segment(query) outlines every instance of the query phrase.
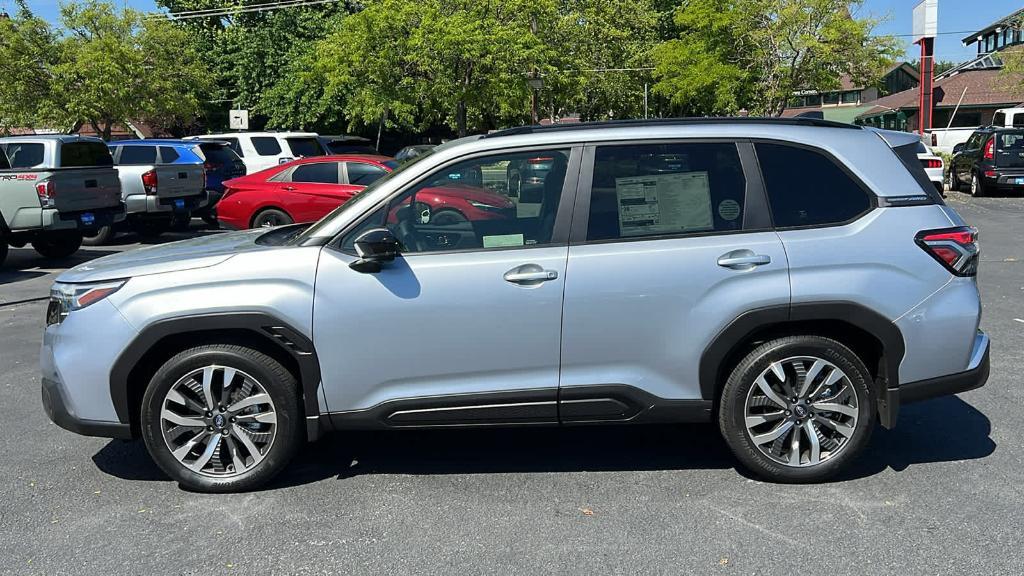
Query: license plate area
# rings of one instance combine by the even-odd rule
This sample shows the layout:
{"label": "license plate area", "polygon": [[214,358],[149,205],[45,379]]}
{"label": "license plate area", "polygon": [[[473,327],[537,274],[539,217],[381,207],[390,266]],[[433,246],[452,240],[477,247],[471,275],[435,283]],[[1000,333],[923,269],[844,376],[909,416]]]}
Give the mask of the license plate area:
{"label": "license plate area", "polygon": [[90,212],[80,214],[79,219],[82,225],[86,226],[90,226],[94,225],[96,221],[95,214]]}

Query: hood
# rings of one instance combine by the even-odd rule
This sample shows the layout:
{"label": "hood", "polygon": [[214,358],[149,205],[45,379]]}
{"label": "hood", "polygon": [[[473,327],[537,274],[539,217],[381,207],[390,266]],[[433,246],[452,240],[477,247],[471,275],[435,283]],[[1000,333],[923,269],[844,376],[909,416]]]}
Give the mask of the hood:
{"label": "hood", "polygon": [[426,193],[436,194],[440,196],[453,196],[460,197],[466,200],[478,202],[500,207],[513,207],[514,203],[505,196],[481,187],[466,185],[449,185],[447,186],[438,186],[426,188],[421,192]]}
{"label": "hood", "polygon": [[260,235],[265,234],[266,230],[257,229],[245,231],[212,235],[160,245],[146,247],[110,255],[81,264],[64,272],[57,277],[56,282],[93,282],[208,267],[221,263],[238,253],[259,250],[274,250],[274,246],[256,244],[256,240]]}

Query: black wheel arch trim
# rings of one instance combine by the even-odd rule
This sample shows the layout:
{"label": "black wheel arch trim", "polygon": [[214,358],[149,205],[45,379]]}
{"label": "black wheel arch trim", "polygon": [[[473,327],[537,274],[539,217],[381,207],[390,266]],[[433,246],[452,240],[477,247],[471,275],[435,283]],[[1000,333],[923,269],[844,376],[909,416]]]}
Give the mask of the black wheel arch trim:
{"label": "black wheel arch trim", "polygon": [[889,429],[895,425],[900,403],[899,398],[899,368],[905,353],[904,339],[899,329],[894,323],[877,312],[857,303],[842,301],[829,301],[764,307],[748,311],[737,317],[718,333],[702,354],[699,366],[699,382],[702,398],[709,401],[715,401],[723,383],[719,372],[723,362],[734,352],[758,332],[792,323],[811,321],[837,321],[849,324],[877,338],[882,346],[882,361],[877,368],[878,376],[876,382],[878,410],[881,424]]}
{"label": "black wheel arch trim", "polygon": [[143,329],[121,353],[112,366],[109,383],[111,399],[120,422],[129,425],[134,429],[138,423],[132,421],[130,376],[132,371],[148,352],[161,341],[169,337],[227,330],[247,332],[267,343],[273,343],[294,360],[299,369],[299,376],[309,440],[314,440],[319,436],[320,428],[318,393],[321,379],[319,363],[312,341],[288,323],[264,312],[228,312],[174,317],[154,322]]}

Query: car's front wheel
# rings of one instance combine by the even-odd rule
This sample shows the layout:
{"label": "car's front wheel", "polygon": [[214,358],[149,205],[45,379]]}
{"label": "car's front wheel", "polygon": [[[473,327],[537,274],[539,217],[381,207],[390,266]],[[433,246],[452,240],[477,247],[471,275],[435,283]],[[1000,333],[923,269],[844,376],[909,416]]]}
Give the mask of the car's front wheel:
{"label": "car's front wheel", "polygon": [[741,463],[759,476],[772,481],[793,483],[821,481],[839,472],[855,459],[868,442],[875,421],[874,396],[871,376],[861,359],[847,347],[835,340],[818,336],[801,335],[781,338],[765,342],[747,354],[730,375],[723,389],[719,409],[719,422],[722,434]]}
{"label": "car's front wheel", "polygon": [[142,434],[149,452],[161,469],[186,488],[207,492],[242,491],[252,489],[268,481],[284,468],[302,441],[302,415],[296,378],[275,359],[256,350],[234,345],[204,345],[185,350],[168,360],[154,375],[143,397],[141,414]]}

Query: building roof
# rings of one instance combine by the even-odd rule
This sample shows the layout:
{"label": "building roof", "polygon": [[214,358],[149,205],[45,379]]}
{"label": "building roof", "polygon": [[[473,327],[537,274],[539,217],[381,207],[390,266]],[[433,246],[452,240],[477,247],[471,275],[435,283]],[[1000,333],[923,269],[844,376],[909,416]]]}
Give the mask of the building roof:
{"label": "building roof", "polygon": [[[1000,75],[1000,69],[980,69],[976,70],[965,70],[954,75],[938,79],[934,82],[934,108],[955,107],[963,94],[962,106],[1009,106],[1024,102],[1024,88],[1008,81]],[[916,110],[919,106],[919,90],[914,88],[880,98],[872,102],[868,110],[858,117],[872,116],[896,110]]]}
{"label": "building roof", "polygon": [[966,47],[978,41],[979,37],[982,37],[998,28],[1009,27],[1016,27],[1020,25],[1022,19],[1024,19],[1024,7],[1009,15],[962,39],[962,42]]}

